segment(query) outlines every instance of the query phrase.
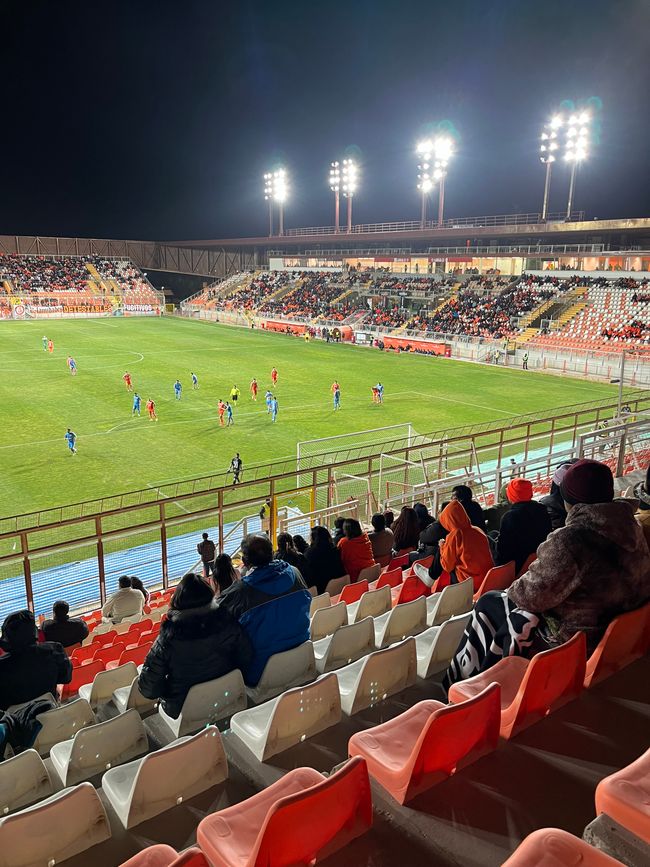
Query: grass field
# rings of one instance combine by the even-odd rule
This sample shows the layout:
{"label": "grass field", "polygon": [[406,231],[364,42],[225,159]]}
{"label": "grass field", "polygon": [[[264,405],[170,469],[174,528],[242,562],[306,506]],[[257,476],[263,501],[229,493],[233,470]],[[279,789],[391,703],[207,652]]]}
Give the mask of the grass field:
{"label": "grass field", "polygon": [[[411,421],[418,433],[522,415],[615,395],[615,387],[585,381],[412,355],[399,355],[346,345],[306,344],[299,338],[185,320],[132,318],[3,323],[0,327],[0,404],[3,424],[0,428],[0,514],[8,515],[159,484],[169,480],[207,474],[227,467],[234,452],[239,450],[246,465],[295,455],[297,441]],[[233,427],[219,430],[216,405],[220,396],[225,400],[234,382],[242,391]],[[274,364],[279,371],[277,424],[272,424],[262,399]],[[143,400],[142,417],[131,417],[132,400],[120,377],[128,369]],[[78,455],[70,455],[63,437],[68,425],[78,434]],[[385,404],[372,405],[370,388],[378,379],[385,385]],[[334,413],[329,386],[336,377],[341,385],[341,411]],[[150,395],[156,401],[159,423],[148,420],[143,404]],[[247,389],[252,376],[257,377],[261,392],[255,405]],[[54,341],[54,354],[43,352],[40,341],[44,333]],[[65,363],[69,353],[76,359],[79,373],[72,378]],[[174,400],[173,383],[178,376],[184,386],[182,401]],[[190,371],[198,375],[200,390],[191,389]]]}

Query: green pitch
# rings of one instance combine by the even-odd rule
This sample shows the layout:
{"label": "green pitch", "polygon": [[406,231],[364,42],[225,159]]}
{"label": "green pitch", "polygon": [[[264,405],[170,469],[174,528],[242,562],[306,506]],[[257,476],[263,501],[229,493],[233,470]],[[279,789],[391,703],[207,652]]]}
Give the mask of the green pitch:
{"label": "green pitch", "polygon": [[[245,465],[295,455],[297,441],[409,422],[419,433],[515,416],[608,397],[616,388],[591,382],[419,356],[381,352],[360,347],[309,342],[294,337],[178,319],[131,318],[0,323],[0,413],[0,515],[14,514],[160,484],[165,481],[206,474],[227,468],[234,452],[239,450]],[[219,398],[226,400],[234,383],[242,390],[231,428],[219,429],[216,406]],[[277,423],[272,424],[263,401],[273,365],[279,370]],[[126,369],[132,373],[134,387],[142,396],[142,417],[131,417],[132,399],[121,378]],[[78,434],[78,455],[70,455],[63,437],[68,426]],[[341,386],[341,409],[334,413],[329,385],[337,377]],[[372,404],[370,387],[379,380],[385,385],[385,404]],[[150,396],[156,401],[159,422],[149,421],[144,404]],[[257,404],[251,400],[248,383],[254,375],[260,387]],[[79,374],[72,378],[65,363],[69,354],[76,359]],[[41,349],[44,333],[55,342],[52,356]],[[182,400],[176,402],[172,385],[177,377],[183,384]],[[200,388],[192,391],[190,371],[197,373]]]}

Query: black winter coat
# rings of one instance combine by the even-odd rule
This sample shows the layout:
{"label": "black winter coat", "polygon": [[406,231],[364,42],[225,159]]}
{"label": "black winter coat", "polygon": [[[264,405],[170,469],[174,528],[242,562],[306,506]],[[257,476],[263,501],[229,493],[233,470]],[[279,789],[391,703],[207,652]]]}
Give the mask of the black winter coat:
{"label": "black winter coat", "polygon": [[532,501],[514,503],[502,518],[498,540],[495,547],[495,565],[503,565],[512,560],[515,560],[515,573],[519,573],[526,560],[531,554],[536,552],[540,544],[545,541],[551,531],[551,522],[546,507],[539,502]]}
{"label": "black winter coat", "polygon": [[205,606],[180,611],[170,610],[168,617],[162,624],[159,635],[147,656],[139,680],[139,688],[144,696],[151,699],[161,698],[165,712],[176,719],[179,715],[190,687],[220,677],[237,668],[245,669],[252,657],[252,649],[247,636],[237,621],[224,608],[218,608],[214,601]]}
{"label": "black winter coat", "polygon": [[324,592],[327,584],[332,579],[341,577],[346,573],[342,563],[339,549],[333,546],[315,548],[310,545],[304,554],[309,567],[309,577],[305,579],[309,586],[316,586],[319,595]]}
{"label": "black winter coat", "polygon": [[0,657],[0,709],[6,710],[9,706],[30,701],[46,693],[56,694],[57,684],[65,684],[70,682],[72,675],[72,664],[60,643],[46,642],[39,644],[34,643],[16,650],[12,650]]}
{"label": "black winter coat", "polygon": [[553,530],[558,529],[565,526],[567,515],[562,497],[558,490],[557,494],[553,492],[541,498],[539,502],[547,509]]}

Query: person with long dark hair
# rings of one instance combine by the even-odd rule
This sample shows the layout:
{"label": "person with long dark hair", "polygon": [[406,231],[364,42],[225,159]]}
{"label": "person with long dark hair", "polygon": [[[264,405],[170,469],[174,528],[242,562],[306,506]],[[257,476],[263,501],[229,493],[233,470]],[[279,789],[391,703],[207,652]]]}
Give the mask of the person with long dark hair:
{"label": "person with long dark hair", "polygon": [[234,581],[239,579],[239,574],[233,565],[231,557],[227,553],[222,553],[215,558],[213,572],[211,579],[213,582],[215,591],[218,595],[231,586]]}
{"label": "person with long dark hair", "polygon": [[393,549],[398,553],[404,553],[417,548],[420,534],[420,527],[417,514],[413,507],[403,506],[399,515],[392,528],[394,538]]}
{"label": "person with long dark hair", "polygon": [[287,533],[280,533],[277,538],[277,551],[275,552],[274,559],[286,562],[298,569],[308,587],[309,585],[309,567],[304,555],[297,550],[294,544],[291,534]]}
{"label": "person with long dark hair", "polygon": [[327,584],[332,579],[342,577],[345,573],[341,558],[340,552],[336,546],[327,528],[323,526],[313,526],[310,532],[310,543],[305,552],[306,558],[311,576],[311,585],[316,587],[318,594],[325,592]]}

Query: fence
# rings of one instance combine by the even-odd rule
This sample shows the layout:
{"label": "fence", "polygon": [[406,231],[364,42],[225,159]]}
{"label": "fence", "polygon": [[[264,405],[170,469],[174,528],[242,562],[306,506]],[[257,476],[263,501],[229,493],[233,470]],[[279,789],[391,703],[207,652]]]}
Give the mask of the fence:
{"label": "fence", "polygon": [[[366,521],[379,498],[382,455],[416,463],[425,461],[430,484],[462,472],[470,475],[492,464],[498,469],[512,458],[524,463],[541,454],[549,460],[559,451],[578,448],[580,435],[593,430],[605,419],[610,420],[617,410],[617,402],[610,399],[560,409],[551,417],[533,414],[509,420],[507,424],[488,423],[358,445],[353,444],[338,453],[336,461],[324,460],[300,472],[305,484],[296,485],[296,456],[248,468],[243,482],[235,487],[226,473],[168,483],[161,486],[0,519],[0,615],[27,606],[39,614],[48,611],[55,598],[66,597],[76,611],[93,608],[115,589],[119,574],[138,574],[150,588],[171,585],[196,559],[195,546],[203,530],[212,533],[221,551],[236,552],[243,533],[260,530],[259,510],[268,497],[272,502],[270,532],[273,538],[282,519],[316,511],[317,504],[328,509],[342,503],[356,501],[360,517]],[[650,413],[650,395],[643,392],[625,394],[631,412],[628,425]]]}

